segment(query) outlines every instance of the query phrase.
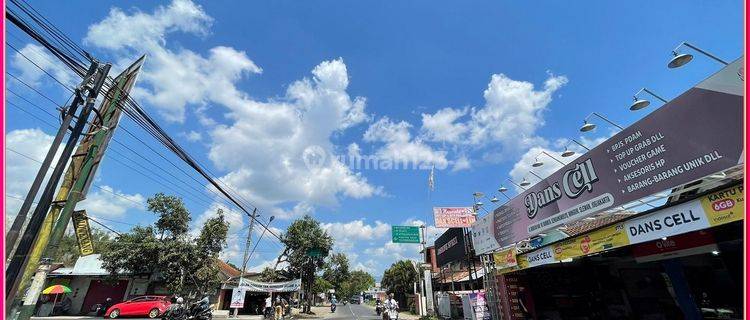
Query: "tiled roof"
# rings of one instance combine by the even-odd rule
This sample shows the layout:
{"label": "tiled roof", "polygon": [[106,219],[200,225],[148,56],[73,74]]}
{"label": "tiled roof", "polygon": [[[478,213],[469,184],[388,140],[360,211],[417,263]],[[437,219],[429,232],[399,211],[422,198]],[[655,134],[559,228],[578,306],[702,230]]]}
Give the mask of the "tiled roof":
{"label": "tiled roof", "polygon": [[627,211],[625,212],[621,212],[610,214],[606,214],[595,217],[587,218],[577,221],[567,226],[568,227],[563,231],[570,236],[574,236],[585,233],[592,230],[606,225],[615,222],[619,221],[635,214],[636,213]]}
{"label": "tiled roof", "polygon": [[227,278],[232,278],[240,276],[241,272],[241,271],[233,267],[227,263],[218,259],[217,260],[217,264],[219,268],[221,273]]}

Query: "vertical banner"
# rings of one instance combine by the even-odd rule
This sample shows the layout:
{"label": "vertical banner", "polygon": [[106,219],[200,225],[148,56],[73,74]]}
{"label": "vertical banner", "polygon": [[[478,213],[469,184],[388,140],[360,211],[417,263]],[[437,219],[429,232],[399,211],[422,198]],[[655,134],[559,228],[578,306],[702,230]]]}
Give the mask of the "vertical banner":
{"label": "vertical banner", "polygon": [[72,218],[75,233],[80,253],[80,256],[86,256],[94,253],[94,248],[92,239],[90,226],[88,220],[85,210],[80,210],[78,211],[74,211]]}
{"label": "vertical banner", "polygon": [[245,292],[246,291],[240,288],[234,288],[232,291],[232,295],[231,299],[230,308],[243,308],[244,304]]}

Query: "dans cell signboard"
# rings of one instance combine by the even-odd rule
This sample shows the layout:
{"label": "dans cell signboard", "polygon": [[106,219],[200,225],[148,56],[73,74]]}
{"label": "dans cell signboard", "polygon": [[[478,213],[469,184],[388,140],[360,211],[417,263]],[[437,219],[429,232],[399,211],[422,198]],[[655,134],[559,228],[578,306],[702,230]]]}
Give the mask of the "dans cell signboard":
{"label": "dans cell signboard", "polygon": [[548,230],[583,218],[597,212],[622,205],[656,193],[738,165],[742,155],[743,105],[742,81],[737,73],[742,67],[742,59],[738,59],[707,79],[620,132],[520,194],[494,211],[494,236],[499,246],[504,247]]}

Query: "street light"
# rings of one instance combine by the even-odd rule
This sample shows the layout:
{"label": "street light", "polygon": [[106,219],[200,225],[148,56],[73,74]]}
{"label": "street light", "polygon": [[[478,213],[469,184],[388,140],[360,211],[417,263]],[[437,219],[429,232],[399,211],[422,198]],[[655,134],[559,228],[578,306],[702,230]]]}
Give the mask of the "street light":
{"label": "street light", "polygon": [[520,188],[521,189],[525,190],[527,189],[523,187],[525,186],[520,185],[511,179],[510,178],[506,178],[506,180],[510,182],[514,185]]}
{"label": "street light", "polygon": [[679,47],[685,46],[690,48],[708,57],[725,65],[728,65],[729,63],[719,58],[714,55],[686,42],[683,42],[672,51],[673,57],[669,62],[667,67],[671,69],[678,68],[688,63],[693,60],[693,55],[685,53],[678,53]]}
{"label": "street light", "polygon": [[523,181],[520,184],[521,187],[525,187],[530,185],[531,183],[524,177]]}
{"label": "street light", "polygon": [[509,190],[506,187],[502,186],[498,189],[499,192],[504,193]]}
{"label": "street light", "polygon": [[618,125],[605,117],[595,112],[593,112],[587,116],[584,120],[584,124],[580,129],[581,132],[587,132],[593,130],[596,126],[596,125],[587,121],[592,116],[596,116],[621,130],[625,129],[622,126]]}
{"label": "street light", "polygon": [[[569,144],[568,143],[565,147],[565,149],[562,153],[561,156],[564,157],[569,157],[575,154],[576,153],[572,150],[568,149]],[[587,147],[581,143],[574,139],[567,139],[570,141],[575,143],[588,151],[590,151],[590,148]]]}
{"label": "street light", "polygon": [[532,167],[539,167],[543,165],[544,163],[538,159],[538,156],[542,154],[544,154],[551,158],[557,162],[564,166],[566,164],[565,163],[553,156],[545,151],[542,150],[535,158],[535,161],[532,165]]}
{"label": "street light", "polygon": [[642,99],[638,99],[638,95],[642,92],[645,92],[656,98],[660,100],[664,103],[665,103],[666,105],[667,101],[646,88],[644,88],[646,87],[642,88],[637,92],[633,95],[634,102],[631,104],[630,109],[632,111],[636,111],[644,108],[650,105],[650,101],[648,100]]}
{"label": "street light", "polygon": [[492,203],[496,203],[500,201],[499,200],[496,196],[492,196],[494,197],[490,200]]}

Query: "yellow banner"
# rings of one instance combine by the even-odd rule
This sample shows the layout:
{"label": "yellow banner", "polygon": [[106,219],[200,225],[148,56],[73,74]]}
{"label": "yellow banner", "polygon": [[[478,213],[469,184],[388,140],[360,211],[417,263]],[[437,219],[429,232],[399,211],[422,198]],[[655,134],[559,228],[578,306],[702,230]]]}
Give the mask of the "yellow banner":
{"label": "yellow banner", "polygon": [[94,249],[92,239],[90,227],[88,221],[85,210],[75,211],[72,217],[72,219],[79,248],[81,256],[89,255],[94,253]]}
{"label": "yellow banner", "polygon": [[568,240],[558,243],[554,248],[555,260],[559,261],[565,259],[573,258],[596,253],[615,248],[625,246],[629,244],[628,236],[622,223],[620,223]]}
{"label": "yellow banner", "polygon": [[741,220],[744,218],[744,199],[743,186],[741,185],[735,187],[710,194],[707,195],[701,198],[701,204],[705,212],[711,226],[715,226]]}
{"label": "yellow banner", "polygon": [[517,253],[515,246],[507,249],[499,251],[493,254],[493,258],[495,265],[496,269],[503,269],[513,267],[518,264],[516,255]]}

